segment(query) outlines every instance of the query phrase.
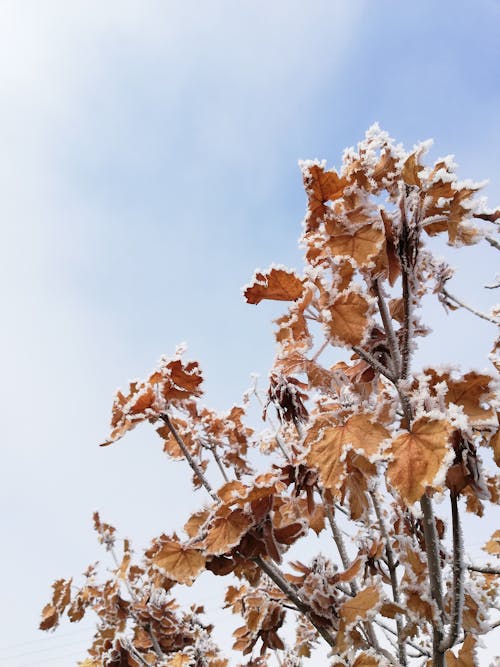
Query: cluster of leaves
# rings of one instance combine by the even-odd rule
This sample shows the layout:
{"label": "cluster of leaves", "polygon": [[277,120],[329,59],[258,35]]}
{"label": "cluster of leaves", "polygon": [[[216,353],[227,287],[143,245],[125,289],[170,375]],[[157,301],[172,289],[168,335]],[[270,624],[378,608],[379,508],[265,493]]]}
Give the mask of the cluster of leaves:
{"label": "cluster of leaves", "polygon": [[[450,157],[425,166],[426,142],[407,152],[374,125],[356,149],[346,150],[339,173],[316,161],[301,164],[309,204],[301,241],[306,251],[303,275],[279,266],[258,272],[243,294],[249,304],[270,300],[289,302],[288,311],[276,321],[277,352],[266,401],[255,388],[224,416],[200,405],[202,376],[197,362],[184,362],[181,349],[171,358],[164,358],[147,380],[131,383],[127,394],[117,393],[113,406],[111,435],[104,445],[112,444],[142,421],[154,424],[168,456],[191,466],[195,487],[203,487],[210,500],[186,521],[183,539],[175,533],[158,537],[135,564],[127,541],[121,561],[116,557],[114,529],[94,517],[99,538],[117,562],[111,580],[98,584],[94,567],[89,568],[84,586],[74,592],[70,581],[56,581],[52,600],[43,611],[42,629],[54,628],[64,612],[75,622],[91,609],[99,618],[96,636],[83,665],[135,665],[222,667],[227,664],[210,639],[210,628],[200,622],[201,607],[181,614],[172,593],[177,585],[192,585],[204,570],[229,579],[225,605],[244,620],[236,631],[234,648],[247,656],[247,667],[266,665],[274,654],[282,666],[298,667],[322,641],[329,647],[332,667],[405,666],[420,660],[427,665],[473,667],[477,638],[499,625],[489,616],[496,599],[499,569],[465,562],[460,512],[467,511],[483,517],[485,503],[500,504],[500,478],[493,465],[500,466],[498,340],[491,351],[491,371],[461,371],[451,367],[410,369],[418,338],[430,332],[418,317],[422,297],[433,293],[446,308],[467,307],[446,290],[453,270],[429,250],[425,239],[444,234],[456,248],[489,240],[500,213],[489,211],[476,195],[481,184],[459,181]],[[338,559],[316,554],[309,563],[292,562],[293,573],[283,570],[283,556],[293,544],[330,531]],[[258,434],[245,424],[246,404],[255,397],[261,401],[268,430]],[[450,497],[452,538],[446,539],[446,521],[434,514],[435,500]],[[247,456],[253,447],[272,459],[265,470],[254,471]],[[499,530],[484,547],[492,557],[500,556]],[[295,641],[282,629],[289,619],[296,619]],[[328,348],[338,353],[335,363],[320,363]],[[498,312],[482,316],[498,325]],[[222,486],[212,482],[213,474],[222,475]],[[351,531],[347,542],[338,522]]]}

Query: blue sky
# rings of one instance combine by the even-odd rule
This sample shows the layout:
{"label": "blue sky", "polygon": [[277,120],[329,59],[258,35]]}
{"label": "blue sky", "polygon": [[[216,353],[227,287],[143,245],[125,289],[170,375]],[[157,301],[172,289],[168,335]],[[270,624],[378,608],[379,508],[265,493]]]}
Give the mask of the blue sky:
{"label": "blue sky", "polygon": [[[4,527],[4,581],[0,622],[7,639],[0,643],[0,663],[18,667],[39,663],[37,654],[5,662],[2,647],[38,639],[38,615],[54,578],[79,573],[98,554],[90,526],[91,512],[96,508],[123,533],[143,542],[175,522],[179,502],[189,510],[203,501],[189,491],[188,475],[170,467],[151,434],[138,430],[127,440],[103,451],[96,446],[106,434],[113,390],[152,368],[162,353],[169,353],[184,339],[207,373],[207,402],[221,410],[239,399],[253,370],[265,375],[274,355],[271,318],[281,310],[268,303],[258,308],[244,304],[240,290],[256,269],[274,261],[301,268],[301,253],[296,244],[306,206],[297,159],[318,157],[338,166],[343,148],[356,143],[375,120],[406,146],[433,136],[432,156],[455,153],[463,178],[492,179],[487,191],[492,205],[500,203],[499,169],[500,139],[498,71],[500,7],[498,0],[467,2],[312,1],[238,2],[30,1],[7,0],[0,5],[0,154],[2,247],[0,251],[2,305],[3,433],[4,461],[0,494]],[[446,332],[422,348],[422,359],[485,366],[492,326],[461,313],[447,318],[438,308],[429,308],[433,327]],[[496,294],[482,288],[498,271],[495,254],[488,248],[471,248],[451,258],[460,269],[453,291],[488,310]],[[27,648],[50,646],[44,640]]]}

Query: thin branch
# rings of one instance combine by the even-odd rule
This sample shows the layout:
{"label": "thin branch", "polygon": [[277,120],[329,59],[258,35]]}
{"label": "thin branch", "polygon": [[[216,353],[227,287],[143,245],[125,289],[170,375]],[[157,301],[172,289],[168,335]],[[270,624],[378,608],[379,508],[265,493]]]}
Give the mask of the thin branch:
{"label": "thin branch", "polygon": [[[411,647],[419,652],[423,656],[431,657],[431,653],[413,642],[407,639],[406,638],[406,643]],[[385,622],[375,619],[374,618],[374,623],[376,624],[396,637],[397,637],[397,632],[387,624]]]}
{"label": "thin branch", "polygon": [[445,651],[450,648],[455,644],[461,629],[463,612],[464,592],[464,573],[463,550],[463,539],[458,508],[458,496],[451,491],[450,496],[452,519],[453,561],[452,605],[451,616],[451,623],[447,637],[440,650]]}
{"label": "thin branch", "polygon": [[490,245],[498,250],[500,250],[500,243],[495,239],[492,237],[488,236],[484,238],[486,239],[486,240]]}
{"label": "thin branch", "polygon": [[499,326],[500,321],[484,313],[465,303],[461,300],[455,296],[451,294],[443,287],[441,292],[448,300],[452,301],[461,307],[467,310],[478,317]]}
{"label": "thin branch", "polygon": [[499,575],[500,575],[500,568],[496,568],[491,566],[467,565],[466,565],[467,569],[471,571],[488,574]]}
{"label": "thin branch", "polygon": [[[292,459],[286,450],[285,444],[281,437],[279,433],[279,427],[274,421],[271,415],[269,414],[268,419],[271,426],[275,431],[274,436],[277,444],[282,453],[286,460],[290,463]],[[265,409],[264,401],[263,400],[257,389],[257,383],[255,383],[253,393],[262,408]]]}
{"label": "thin branch", "polygon": [[187,460],[190,466],[213,500],[220,501],[217,495],[213,490],[210,484],[206,478],[202,470],[194,459],[181,437],[172,423],[167,413],[162,413],[161,418],[169,429],[180,448]]}
{"label": "thin branch", "polygon": [[226,483],[230,481],[227,475],[226,471],[218,454],[216,450],[216,446],[213,442],[210,448],[210,449],[216,463]]}
{"label": "thin branch", "polygon": [[420,504],[423,515],[423,525],[428,566],[431,595],[437,606],[440,616],[438,623],[433,623],[433,667],[444,667],[444,653],[441,648],[443,637],[443,608],[441,570],[439,556],[438,539],[431,499],[424,493],[420,500]]}
{"label": "thin branch", "polygon": [[[385,543],[385,548],[393,595],[393,599],[396,604],[399,604],[400,600],[399,590],[394,555],[392,547],[380,504],[376,491],[370,491],[370,495],[375,510],[381,533]],[[395,618],[397,628],[398,648],[399,660],[403,666],[407,666],[407,659],[404,640],[402,639],[403,626],[401,614],[396,614]]]}
{"label": "thin branch", "polygon": [[333,647],[335,644],[335,639],[324,626],[318,624],[310,614],[310,609],[301,599],[293,587],[283,576],[277,567],[268,561],[259,556],[253,559],[259,566],[280,589],[295,605],[299,610],[307,616],[309,620],[329,645]]}
{"label": "thin branch", "polygon": [[402,359],[401,368],[401,378],[406,379],[408,375],[411,358],[410,347],[410,342],[412,335],[412,301],[408,259],[409,229],[406,214],[404,198],[402,197],[400,202],[401,222],[401,232],[398,247],[398,252],[401,264],[402,280],[402,291],[404,311],[401,352]]}
{"label": "thin branch", "polygon": [[393,370],[396,377],[400,375],[401,371],[401,356],[398,343],[392,323],[392,319],[390,314],[384,297],[381,289],[380,278],[377,278],[374,283],[374,288],[376,293],[379,310],[386,335],[388,340],[391,357],[393,364]]}
{"label": "thin branch", "polygon": [[388,369],[372,355],[359,346],[353,346],[352,348],[354,352],[372,366],[373,369],[378,371],[381,374],[388,378],[391,382],[396,383],[396,378],[392,372]]}

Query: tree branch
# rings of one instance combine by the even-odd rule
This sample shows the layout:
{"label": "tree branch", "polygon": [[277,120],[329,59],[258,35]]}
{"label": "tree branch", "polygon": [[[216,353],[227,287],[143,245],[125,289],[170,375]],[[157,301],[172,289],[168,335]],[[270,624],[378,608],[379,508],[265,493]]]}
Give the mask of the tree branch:
{"label": "tree branch", "polygon": [[442,650],[445,651],[450,648],[455,644],[461,629],[463,612],[464,592],[464,574],[463,551],[463,539],[458,508],[458,496],[450,491],[450,497],[452,516],[453,554],[453,573],[451,623],[448,635],[446,639],[443,643]]}
{"label": "tree branch", "polygon": [[[377,518],[382,536],[385,543],[385,548],[387,560],[387,564],[389,569],[393,599],[396,604],[399,604],[400,600],[395,560],[393,550],[376,491],[371,490],[370,494]],[[406,666],[407,662],[405,643],[402,637],[403,626],[402,619],[400,614],[396,614],[395,621],[396,619],[399,658],[401,665]]]}
{"label": "tree branch", "polygon": [[478,317],[485,320],[490,322],[496,325],[500,324],[499,320],[484,313],[467,304],[455,296],[450,293],[443,287],[440,292],[449,300],[452,301],[461,307],[467,310]]}
{"label": "tree branch", "polygon": [[352,348],[354,352],[372,366],[373,369],[376,370],[387,378],[393,383],[396,381],[396,377],[380,362],[372,355],[359,346],[353,346]]}
{"label": "tree branch", "polygon": [[393,366],[394,376],[397,377],[401,374],[401,356],[399,347],[392,323],[392,319],[383,295],[380,283],[380,278],[377,278],[374,283],[374,287],[377,297],[378,306],[385,332],[388,340]]}
{"label": "tree branch", "polygon": [[161,418],[169,429],[184,455],[190,466],[213,500],[220,501],[217,495],[213,490],[210,484],[206,478],[202,470],[194,459],[181,437],[172,423],[167,413],[162,413]]}

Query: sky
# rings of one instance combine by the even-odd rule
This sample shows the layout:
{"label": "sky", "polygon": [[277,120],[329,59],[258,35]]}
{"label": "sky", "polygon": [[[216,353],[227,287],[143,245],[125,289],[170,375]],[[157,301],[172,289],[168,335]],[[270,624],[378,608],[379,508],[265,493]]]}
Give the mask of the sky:
{"label": "sky", "polygon": [[[405,146],[434,137],[431,157],[455,153],[461,178],[492,179],[486,190],[492,206],[500,204],[499,0],[402,2],[353,0],[195,1],[113,0],[27,1],[3,0],[0,4],[0,222],[2,237],[0,255],[2,320],[0,350],[3,460],[0,482],[3,582],[0,609],[0,666],[68,665],[83,655],[85,632],[66,627],[48,640],[37,630],[40,610],[48,600],[53,579],[77,574],[100,556],[90,523],[94,510],[141,546],[204,502],[191,491],[189,473],[165,459],[157,438],[144,427],[110,448],[97,447],[107,435],[113,391],[133,378],[143,376],[184,340],[205,371],[207,404],[222,410],[238,402],[254,371],[265,377],[275,354],[271,319],[282,311],[274,305],[246,306],[240,290],[257,269],[275,262],[301,269],[302,257],[297,244],[306,203],[297,161],[325,157],[329,166],[339,166],[343,148],[357,143],[374,120]],[[441,334],[422,345],[417,363],[455,362],[483,369],[493,334],[491,325],[461,311],[450,316],[429,304],[430,325]],[[440,249],[459,270],[449,290],[487,311],[498,295],[482,287],[500,270],[493,250],[484,245],[457,253],[443,245]],[[219,598],[210,592],[207,607],[215,609]],[[234,626],[221,616],[222,631],[230,633]],[[480,539],[470,541],[479,556]]]}

